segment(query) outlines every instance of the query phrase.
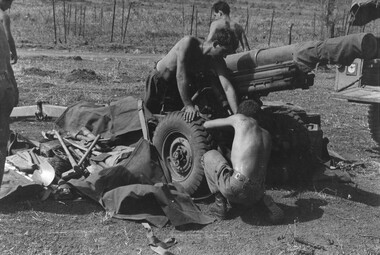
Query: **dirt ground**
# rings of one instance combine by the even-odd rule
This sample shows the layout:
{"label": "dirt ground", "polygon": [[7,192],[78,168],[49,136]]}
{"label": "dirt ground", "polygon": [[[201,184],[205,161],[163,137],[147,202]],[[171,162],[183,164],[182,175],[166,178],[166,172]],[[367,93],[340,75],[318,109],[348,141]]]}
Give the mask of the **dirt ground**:
{"label": "dirt ground", "polygon": [[[266,221],[260,211],[251,210],[247,211],[232,210],[230,217],[224,221],[218,221],[206,226],[188,226],[177,229],[169,225],[161,229],[153,228],[154,234],[162,240],[173,236],[178,243],[169,250],[175,254],[380,254],[380,159],[379,148],[371,139],[366,118],[367,114],[367,106],[340,101],[333,99],[334,72],[317,72],[314,86],[308,91],[297,90],[271,94],[264,100],[279,100],[299,105],[308,111],[321,114],[323,133],[330,141],[328,148],[357,164],[349,164],[345,170],[350,176],[353,182],[346,184],[340,183],[332,178],[314,183],[313,187],[305,190],[287,187],[274,187],[267,191],[283,209],[286,216],[283,223],[273,226]],[[0,254],[155,254],[148,246],[146,231],[140,223],[113,219],[97,204],[84,199],[57,201],[50,199],[43,201],[31,198],[20,202],[8,202],[0,204]],[[69,91],[68,88],[84,89],[88,91],[80,98],[103,102],[120,98],[133,91],[133,95],[141,96],[144,84],[143,78],[147,75],[155,59],[124,60],[119,64],[113,58],[100,61],[84,59],[79,65],[70,57],[60,58],[50,56],[39,58],[30,56],[21,58],[20,65],[15,69],[20,88],[22,104],[32,104],[33,100],[43,95],[61,105],[68,105],[78,99],[75,95],[75,90],[59,98],[57,91]],[[53,121],[39,122],[32,120],[14,121],[10,128],[31,138],[38,139],[42,130],[51,130],[54,126]],[[83,81],[69,81],[65,79],[72,71],[80,69],[92,70],[103,78]],[[207,213],[211,201],[206,201],[198,204],[201,210]],[[22,73],[32,67],[41,69],[33,74]],[[53,70],[60,70],[55,73],[48,72],[39,77],[40,72]],[[115,72],[120,78],[123,73],[124,80],[114,79]],[[111,69],[120,64],[120,69]]]}

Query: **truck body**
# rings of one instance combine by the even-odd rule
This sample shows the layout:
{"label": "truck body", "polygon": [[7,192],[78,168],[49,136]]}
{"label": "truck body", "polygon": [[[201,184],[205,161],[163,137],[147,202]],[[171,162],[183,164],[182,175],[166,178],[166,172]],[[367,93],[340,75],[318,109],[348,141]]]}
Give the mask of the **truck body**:
{"label": "truck body", "polygon": [[[378,52],[376,58],[366,60],[358,58],[354,60],[352,64],[338,66],[336,70],[335,89],[334,98],[343,99],[351,102],[364,104],[368,104],[368,124],[372,137],[377,144],[380,145],[380,49],[380,38],[377,36]],[[380,1],[376,0],[354,0],[351,4],[349,25],[346,33],[349,34],[351,28],[356,26],[362,28],[367,24],[379,18],[380,18]]]}

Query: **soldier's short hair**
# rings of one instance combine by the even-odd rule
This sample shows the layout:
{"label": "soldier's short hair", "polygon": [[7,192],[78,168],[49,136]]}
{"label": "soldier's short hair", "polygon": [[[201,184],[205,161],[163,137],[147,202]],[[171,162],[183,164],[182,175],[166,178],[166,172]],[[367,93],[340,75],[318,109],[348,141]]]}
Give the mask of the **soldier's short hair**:
{"label": "soldier's short hair", "polygon": [[216,30],[211,39],[213,41],[218,41],[219,45],[224,46],[230,46],[234,49],[238,47],[235,46],[238,45],[238,41],[236,37],[234,32],[230,29],[225,28],[221,28]]}
{"label": "soldier's short hair", "polygon": [[249,99],[241,102],[238,107],[237,112],[238,113],[242,114],[248,117],[251,117],[257,120],[260,117],[261,113],[261,107],[259,103],[254,100],[250,99]]}
{"label": "soldier's short hair", "polygon": [[215,3],[212,8],[214,12],[219,13],[217,12],[222,11],[224,14],[229,15],[230,13],[230,7],[226,2],[222,1],[219,1]]}

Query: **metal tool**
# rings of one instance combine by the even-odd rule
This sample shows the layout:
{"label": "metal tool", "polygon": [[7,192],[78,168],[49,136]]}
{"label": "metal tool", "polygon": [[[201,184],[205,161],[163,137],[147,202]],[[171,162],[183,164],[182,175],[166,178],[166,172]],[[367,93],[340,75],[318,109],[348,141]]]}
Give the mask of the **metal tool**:
{"label": "metal tool", "polygon": [[77,166],[77,164],[75,160],[72,156],[66,145],[58,131],[54,130],[55,135],[58,139],[62,146],[62,147],[64,150],[68,158],[70,163],[74,170],[75,166]]}
{"label": "metal tool", "polygon": [[32,158],[33,162],[33,164],[39,169],[36,169],[33,173],[32,178],[37,184],[41,184],[45,186],[49,186],[54,180],[56,175],[55,174],[55,170],[46,160],[41,157],[39,157],[34,153],[34,149],[29,152]]}
{"label": "metal tool", "polygon": [[76,163],[70,152],[67,147],[59,133],[55,130],[55,134],[61,143],[64,150],[68,157],[73,169],[72,170],[74,171],[69,171],[62,174],[62,179],[67,180],[68,180],[72,178],[77,178],[81,176],[83,176],[87,177],[90,173],[82,166],[84,162],[91,152],[100,138],[100,135],[97,135],[90,145],[86,150],[84,154],[81,158],[78,163]]}

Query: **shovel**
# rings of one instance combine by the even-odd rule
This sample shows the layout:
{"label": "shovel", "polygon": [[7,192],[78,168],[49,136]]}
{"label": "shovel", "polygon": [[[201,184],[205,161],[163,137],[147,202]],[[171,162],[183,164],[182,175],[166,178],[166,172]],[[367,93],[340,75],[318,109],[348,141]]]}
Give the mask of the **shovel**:
{"label": "shovel", "polygon": [[33,172],[32,179],[38,184],[45,185],[43,186],[48,186],[52,183],[55,178],[55,171],[53,167],[43,158],[37,156],[34,152],[34,150],[32,150],[29,152],[32,158],[33,162],[37,167],[37,169]]}

